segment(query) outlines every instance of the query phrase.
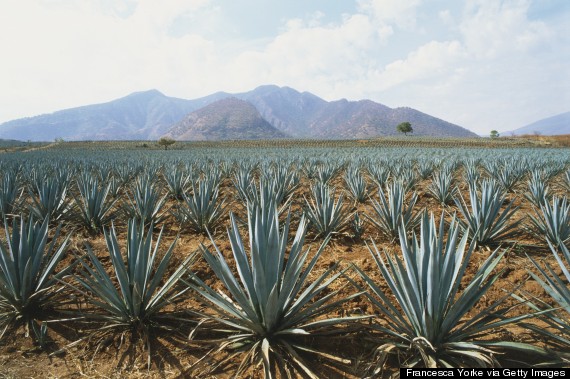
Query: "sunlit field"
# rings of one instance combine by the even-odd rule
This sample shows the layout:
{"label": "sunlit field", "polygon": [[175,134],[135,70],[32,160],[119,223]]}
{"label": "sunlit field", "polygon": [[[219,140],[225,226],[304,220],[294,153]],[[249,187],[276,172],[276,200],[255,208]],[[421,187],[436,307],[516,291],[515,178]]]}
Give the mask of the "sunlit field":
{"label": "sunlit field", "polygon": [[359,141],[285,141],[176,143],[165,150],[154,142],[67,142],[0,146],[0,207],[3,231],[0,258],[0,371],[7,377],[145,377],[386,377],[403,367],[484,367],[569,366],[570,341],[570,150],[554,140],[514,138],[458,140],[402,137]]}

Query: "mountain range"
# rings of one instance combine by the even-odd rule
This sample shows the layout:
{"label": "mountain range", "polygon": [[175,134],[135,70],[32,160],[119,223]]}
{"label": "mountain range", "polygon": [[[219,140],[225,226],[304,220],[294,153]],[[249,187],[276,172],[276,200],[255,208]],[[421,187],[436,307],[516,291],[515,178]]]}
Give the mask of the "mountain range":
{"label": "mountain range", "polygon": [[506,136],[511,135],[537,134],[544,135],[557,135],[570,134],[570,112],[566,112],[554,116],[542,119],[512,131],[501,133]]}
{"label": "mountain range", "polygon": [[191,100],[169,97],[156,90],[137,92],[113,101],[63,110],[48,114],[6,122],[0,125],[0,138],[37,141],[51,141],[57,138],[68,140],[153,140],[163,136],[184,140],[263,139],[282,138],[354,139],[378,137],[397,134],[396,127],[401,122],[411,122],[415,135],[443,137],[477,137],[471,131],[408,107],[392,108],[369,100],[351,101],[346,100],[326,101],[308,92],[299,92],[291,88],[265,85],[248,92],[233,94],[222,92]]}

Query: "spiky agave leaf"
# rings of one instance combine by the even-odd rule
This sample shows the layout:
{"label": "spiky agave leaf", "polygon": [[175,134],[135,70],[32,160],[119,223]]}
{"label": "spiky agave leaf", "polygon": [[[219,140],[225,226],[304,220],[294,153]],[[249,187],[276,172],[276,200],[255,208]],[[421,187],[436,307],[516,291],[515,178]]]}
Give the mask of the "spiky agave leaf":
{"label": "spiky agave leaf", "polygon": [[229,349],[238,345],[245,350],[245,358],[236,373],[237,377],[250,357],[254,361],[262,361],[266,377],[271,377],[271,373],[276,364],[287,362],[305,374],[314,375],[299,354],[303,349],[303,341],[298,338],[342,323],[361,319],[357,317],[339,318],[335,317],[322,319],[318,316],[334,314],[344,302],[361,294],[357,293],[346,297],[336,298],[340,290],[331,290],[331,284],[341,276],[343,272],[336,272],[336,264],[314,278],[313,270],[328,241],[323,242],[315,255],[309,259],[309,249],[303,250],[307,221],[302,217],[288,254],[287,249],[290,218],[290,213],[281,230],[277,210],[274,203],[270,210],[257,208],[248,215],[249,239],[250,243],[249,252],[246,251],[235,217],[231,214],[231,227],[228,232],[238,276],[230,268],[230,263],[212,239],[214,254],[205,246],[201,247],[202,254],[216,276],[223,285],[223,292],[217,292],[194,273],[190,286],[211,306],[210,311],[203,316],[222,324],[230,333],[227,342],[220,347]]}
{"label": "spiky agave leaf", "polygon": [[0,327],[4,328],[0,334],[0,337],[13,322],[22,322],[28,329],[35,320],[45,318],[45,312],[54,309],[63,304],[62,299],[57,296],[62,290],[61,286],[57,286],[58,282],[72,269],[74,265],[69,265],[56,272],[56,268],[64,255],[70,236],[66,237],[59,246],[56,242],[61,231],[58,227],[51,241],[48,245],[49,231],[49,219],[47,218],[41,223],[35,222],[31,216],[27,221],[22,214],[19,221],[13,220],[11,233],[7,224],[6,231],[6,245],[0,243]]}
{"label": "spiky agave leaf", "polygon": [[[415,237],[408,241],[405,228],[400,229],[400,242],[402,257],[378,251],[375,245],[367,247],[390,291],[385,291],[364,271],[357,269],[370,290],[369,298],[386,322],[374,326],[388,336],[381,349],[398,351],[407,358],[402,364],[409,366],[450,367],[494,366],[498,364],[494,356],[497,349],[510,348],[543,353],[540,349],[525,344],[505,342],[486,338],[494,329],[518,322],[531,316],[507,317],[506,312],[509,308],[500,308],[509,295],[502,298],[468,318],[468,314],[499,277],[500,273],[491,274],[505,253],[495,250],[482,264],[468,284],[463,282],[475,245],[467,246],[468,234],[459,239],[459,228],[454,217],[449,228],[447,242],[444,238],[445,226],[442,216],[438,229],[434,217],[423,214],[419,239]],[[393,305],[392,295],[400,306]]]}

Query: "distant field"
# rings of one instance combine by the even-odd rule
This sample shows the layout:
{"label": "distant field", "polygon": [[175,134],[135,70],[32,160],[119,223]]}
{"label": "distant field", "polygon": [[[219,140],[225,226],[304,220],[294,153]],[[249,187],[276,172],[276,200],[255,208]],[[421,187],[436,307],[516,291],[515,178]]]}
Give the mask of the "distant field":
{"label": "distant field", "polygon": [[[172,150],[183,150],[197,148],[219,148],[232,147],[241,148],[264,147],[273,148],[310,147],[336,147],[341,148],[364,147],[391,147],[398,146],[407,147],[486,147],[490,148],[527,147],[557,147],[570,146],[570,136],[535,137],[537,136],[503,137],[495,139],[483,138],[441,138],[408,136],[403,138],[398,136],[361,140],[315,140],[311,139],[273,140],[261,140],[249,141],[245,140],[229,141],[178,141],[167,149]],[[158,145],[156,141],[67,141],[63,142],[50,144],[49,149],[89,149],[100,150],[129,149],[140,150],[144,149],[153,150],[164,150],[164,147]],[[35,143],[39,146],[46,145],[46,143]],[[20,143],[19,147],[25,146],[25,143]]]}

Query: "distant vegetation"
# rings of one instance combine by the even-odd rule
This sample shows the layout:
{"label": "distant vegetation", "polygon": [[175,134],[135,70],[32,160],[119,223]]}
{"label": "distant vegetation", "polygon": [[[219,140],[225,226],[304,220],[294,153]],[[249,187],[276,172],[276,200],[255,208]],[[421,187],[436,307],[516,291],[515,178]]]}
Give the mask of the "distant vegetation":
{"label": "distant vegetation", "polygon": [[168,147],[172,145],[176,142],[174,139],[167,137],[162,137],[157,141],[158,145],[163,146],[164,148],[164,150],[168,150]]}
{"label": "distant vegetation", "polygon": [[398,124],[397,128],[396,128],[398,132],[403,133],[405,134],[403,135],[407,135],[407,133],[413,133],[413,129],[411,123],[409,122],[405,122]]}

